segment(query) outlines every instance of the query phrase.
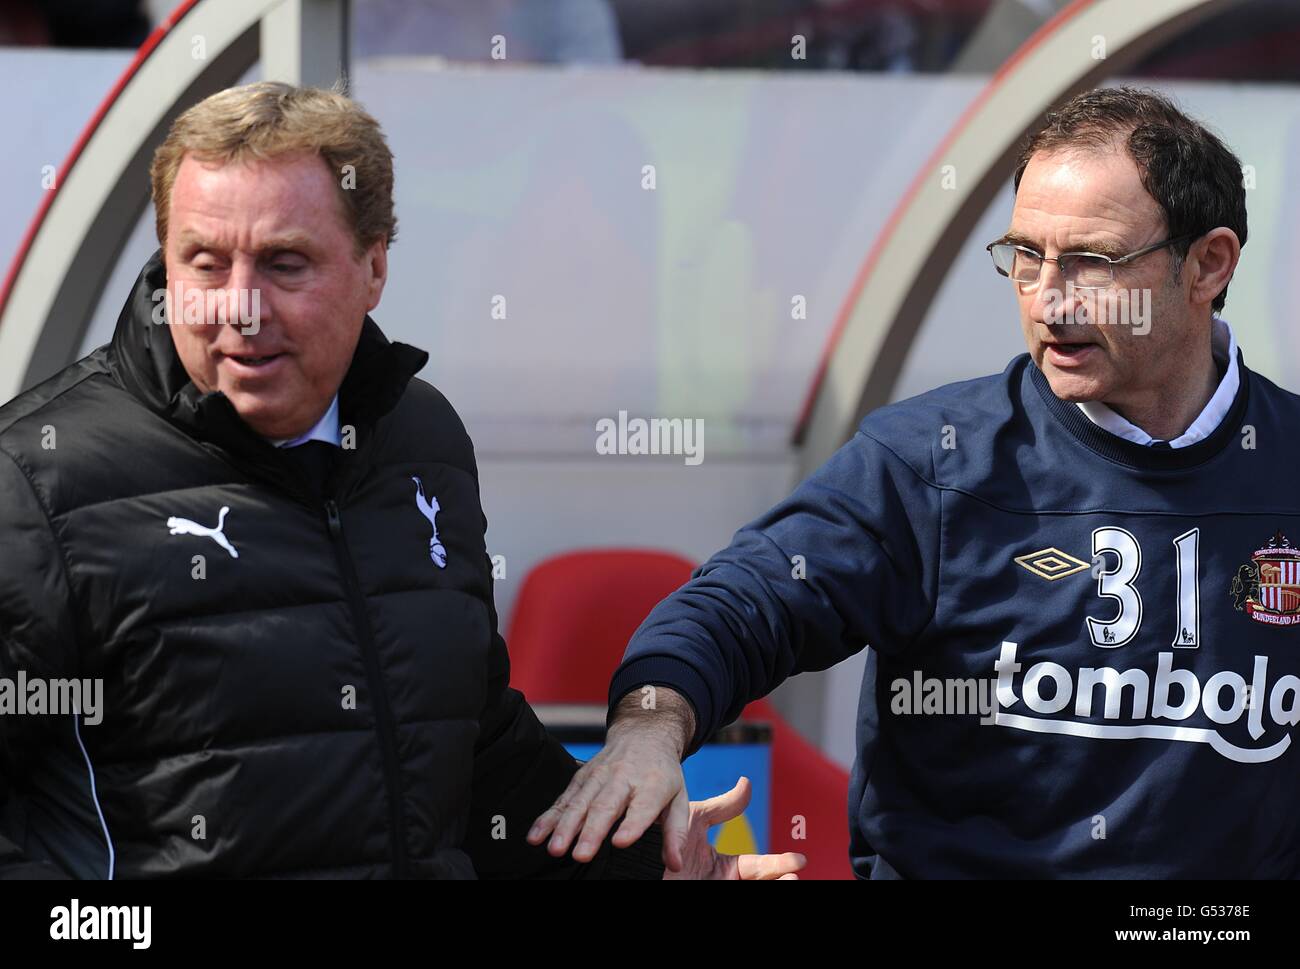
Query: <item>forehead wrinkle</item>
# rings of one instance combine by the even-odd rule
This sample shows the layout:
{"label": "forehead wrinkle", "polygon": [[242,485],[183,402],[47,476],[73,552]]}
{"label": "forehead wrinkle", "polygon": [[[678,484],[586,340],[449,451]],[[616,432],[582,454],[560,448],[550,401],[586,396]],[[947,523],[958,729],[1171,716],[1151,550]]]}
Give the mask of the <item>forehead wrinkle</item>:
{"label": "forehead wrinkle", "polygon": [[313,236],[295,225],[284,225],[276,212],[266,211],[260,212],[250,225],[195,209],[189,213],[190,217],[177,226],[176,238],[180,245],[194,245],[202,249],[217,251],[237,249],[260,255],[286,249],[309,249],[313,247]]}
{"label": "forehead wrinkle", "polygon": [[1050,216],[1044,221],[1049,228],[1044,231],[1036,231],[1032,227],[1037,220],[1030,218],[1028,226],[1023,223],[1012,227],[1004,237],[1005,241],[1026,246],[1046,255],[1070,252],[1091,252],[1116,258],[1146,243],[1129,243],[1136,235],[1130,227],[1111,228],[1097,224],[1092,220],[1069,220],[1053,222]]}
{"label": "forehead wrinkle", "polygon": [[327,190],[334,187],[327,170],[313,159],[288,156],[254,164],[206,165],[187,156],[183,165],[190,165],[174,186],[171,206],[173,227],[183,239],[195,237],[213,247],[230,247],[260,252],[275,249],[311,247],[318,234],[333,228],[336,221],[346,225],[346,210]]}
{"label": "forehead wrinkle", "polygon": [[1012,231],[1046,254],[1089,250],[1113,257],[1123,255],[1156,240],[1164,222],[1157,205],[1142,186],[1134,163],[1123,153],[1077,151],[1036,156],[1031,161],[1017,193],[1012,219]]}
{"label": "forehead wrinkle", "polygon": [[1147,237],[1158,233],[1159,226],[1150,226],[1143,232],[1140,220],[1122,217],[1132,210],[1117,211],[1118,219],[1107,213],[1068,213],[1037,207],[1032,197],[1022,202],[1018,200],[1012,215],[1012,224],[1007,236],[1042,252],[1093,252],[1114,257],[1122,255],[1147,243]]}

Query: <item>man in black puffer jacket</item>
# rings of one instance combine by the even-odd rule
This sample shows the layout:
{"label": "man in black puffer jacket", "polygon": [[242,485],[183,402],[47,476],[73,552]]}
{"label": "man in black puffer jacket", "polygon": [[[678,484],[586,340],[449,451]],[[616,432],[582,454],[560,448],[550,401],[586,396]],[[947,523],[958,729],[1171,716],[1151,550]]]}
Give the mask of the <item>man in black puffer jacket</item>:
{"label": "man in black puffer jacket", "polygon": [[[76,712],[0,710],[0,875],[92,878],[235,877],[661,877],[660,834],[618,850],[607,843],[584,865],[527,843],[528,826],[565,788],[578,766],[508,683],[510,662],[497,626],[473,448],[457,415],[438,390],[416,378],[428,354],[386,338],[370,317],[386,277],[386,250],[393,237],[391,160],[373,119],[341,95],[263,83],[216,94],[180,118],[154,162],[161,250],[145,265],[110,343],[0,408],[0,679],[48,684],[74,680],[102,685],[102,706]],[[209,301],[189,320],[184,287],[261,299],[254,317],[213,319],[232,304]],[[735,874],[703,842],[708,824],[692,822],[687,843],[705,860],[687,874]],[[333,171],[350,164],[367,188],[353,197],[338,191]],[[237,145],[234,152],[197,141],[196,131]]]}

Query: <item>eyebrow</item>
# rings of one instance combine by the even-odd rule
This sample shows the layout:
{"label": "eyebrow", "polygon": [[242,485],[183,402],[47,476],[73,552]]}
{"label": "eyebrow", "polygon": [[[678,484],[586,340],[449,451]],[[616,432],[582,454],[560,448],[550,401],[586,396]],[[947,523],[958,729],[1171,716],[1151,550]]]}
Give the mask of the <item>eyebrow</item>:
{"label": "eyebrow", "polygon": [[[1089,253],[1106,256],[1115,260],[1129,254],[1114,244],[1100,240],[1083,240],[1062,251],[1070,253]],[[1041,254],[1044,250],[1036,241],[1016,232],[1008,232],[997,241],[1001,243],[1023,246]]]}
{"label": "eyebrow", "polygon": [[[297,232],[271,238],[257,249],[257,255],[262,257],[286,250],[298,250],[310,248],[311,242],[310,236]],[[190,231],[183,231],[177,236],[181,246],[192,245],[200,249],[221,249],[215,243]]]}

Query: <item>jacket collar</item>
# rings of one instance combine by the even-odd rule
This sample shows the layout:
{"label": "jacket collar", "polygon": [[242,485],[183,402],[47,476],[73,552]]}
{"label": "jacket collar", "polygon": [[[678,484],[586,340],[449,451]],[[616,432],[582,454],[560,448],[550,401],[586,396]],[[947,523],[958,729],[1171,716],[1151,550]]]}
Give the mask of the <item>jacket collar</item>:
{"label": "jacket collar", "polygon": [[[108,364],[123,386],[152,410],[183,429],[189,435],[250,457],[265,457],[275,448],[246,425],[225,395],[219,391],[203,394],[192,382],[179,359],[166,325],[162,299],[167,283],[161,250],[157,250],[144,266],[119,317],[110,347]],[[428,360],[428,353],[406,343],[390,342],[368,314],[350,365],[339,390],[340,422],[354,426],[361,437],[397,405],[409,382]]]}

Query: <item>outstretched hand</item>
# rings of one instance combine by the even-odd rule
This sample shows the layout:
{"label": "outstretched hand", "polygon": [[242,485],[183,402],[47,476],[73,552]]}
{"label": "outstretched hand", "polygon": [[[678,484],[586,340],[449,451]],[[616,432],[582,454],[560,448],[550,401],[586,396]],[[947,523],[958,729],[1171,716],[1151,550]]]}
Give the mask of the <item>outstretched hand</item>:
{"label": "outstretched hand", "polygon": [[556,858],[571,850],[574,860],[583,863],[593,860],[618,818],[623,818],[610,842],[620,850],[635,844],[655,821],[662,823],[665,878],[792,879],[807,862],[800,854],[727,856],[718,854],[707,842],[710,828],[740,815],[749,803],[752,788],[745,777],[728,793],[699,802],[689,802],[681,767],[681,758],[695,730],[694,712],[687,700],[668,688],[659,688],[654,707],[641,708],[634,694],[624,698],[608,731],[605,747],[591,760],[581,766],[557,801],[535,821],[526,839],[538,846],[548,839],[547,851]]}
{"label": "outstretched hand", "polygon": [[694,879],[723,880],[798,880],[797,872],[805,866],[806,858],[798,853],[728,855],[719,853],[708,843],[708,835],[711,828],[741,815],[751,800],[752,789],[748,778],[742,777],[731,790],[721,795],[701,801],[691,802],[683,869],[679,871],[665,870],[664,878],[671,880]]}

